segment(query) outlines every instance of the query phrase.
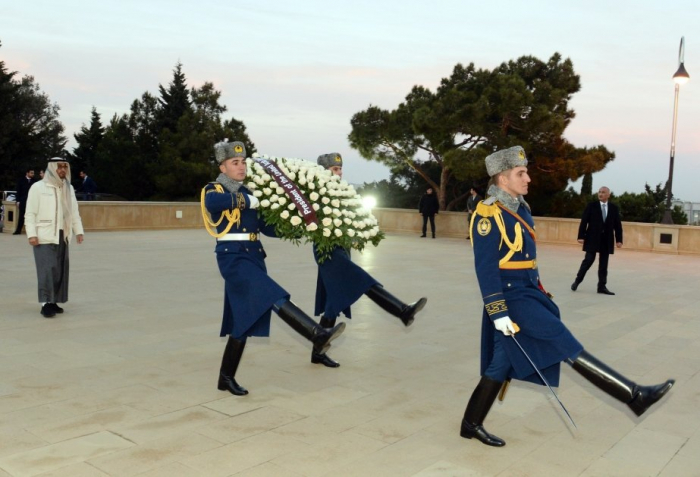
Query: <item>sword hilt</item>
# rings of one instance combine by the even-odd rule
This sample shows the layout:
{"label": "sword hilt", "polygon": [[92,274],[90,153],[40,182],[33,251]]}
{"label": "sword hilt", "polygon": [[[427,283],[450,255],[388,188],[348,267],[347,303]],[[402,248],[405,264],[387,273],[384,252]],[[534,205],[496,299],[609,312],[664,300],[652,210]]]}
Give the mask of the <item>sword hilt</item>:
{"label": "sword hilt", "polygon": [[518,325],[514,322],[512,322],[513,328],[515,329],[515,333],[514,334],[520,331],[520,329]]}

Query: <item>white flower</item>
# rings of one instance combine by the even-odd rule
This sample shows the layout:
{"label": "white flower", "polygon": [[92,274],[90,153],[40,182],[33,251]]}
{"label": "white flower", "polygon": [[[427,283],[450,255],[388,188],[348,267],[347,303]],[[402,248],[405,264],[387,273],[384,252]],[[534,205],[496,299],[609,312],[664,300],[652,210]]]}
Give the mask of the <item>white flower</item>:
{"label": "white flower", "polygon": [[307,230],[312,232],[318,229],[318,225],[315,223],[313,222],[309,224],[306,227]]}
{"label": "white flower", "polygon": [[273,203],[270,208],[273,210],[275,210],[279,208],[281,206],[277,203]]}
{"label": "white flower", "polygon": [[302,220],[300,217],[295,215],[290,220],[290,221],[293,226],[297,226],[301,224]]}
{"label": "white flower", "polygon": [[335,218],[334,220],[333,218],[333,223],[335,226],[336,227],[340,227],[342,224],[343,223],[341,219],[337,218]]}
{"label": "white flower", "polygon": [[333,210],[329,207],[327,206],[323,208],[322,211],[324,215],[331,215],[332,211]]}
{"label": "white flower", "polygon": [[271,176],[269,174],[265,173],[263,173],[261,177],[261,179],[265,182],[270,182],[271,178]]}
{"label": "white flower", "polygon": [[274,194],[270,197],[270,201],[273,202],[277,202],[279,198],[280,197],[276,194]]}
{"label": "white flower", "polygon": [[307,181],[306,181],[305,177],[304,177],[300,175],[297,182],[299,186],[300,185],[305,185]]}
{"label": "white flower", "polygon": [[259,177],[255,177],[254,180],[257,185],[263,185],[265,182]]}
{"label": "white flower", "polygon": [[285,197],[279,197],[278,199],[278,203],[281,205],[285,205],[287,202],[287,198]]}
{"label": "white flower", "polygon": [[256,198],[260,198],[263,194],[262,191],[258,190],[255,190],[253,193],[253,194]]}
{"label": "white flower", "polygon": [[323,236],[326,237],[330,237],[331,233],[331,230],[327,228],[324,228],[323,231]]}
{"label": "white flower", "polygon": [[340,210],[338,209],[333,209],[332,212],[336,217],[340,217],[342,214]]}
{"label": "white flower", "polygon": [[350,225],[352,223],[351,219],[350,219],[346,217],[346,218],[343,219],[343,221],[346,225]]}
{"label": "white flower", "polygon": [[355,230],[351,229],[348,229],[346,232],[349,237],[353,237],[355,234]]}
{"label": "white flower", "polygon": [[282,195],[284,193],[284,189],[283,188],[278,186],[279,187],[276,187],[275,191],[277,195]]}
{"label": "white flower", "polygon": [[338,228],[336,228],[335,230],[334,228],[334,232],[337,237],[341,237],[343,234],[342,230]]}
{"label": "white flower", "polygon": [[331,205],[336,208],[340,207],[340,201],[338,199],[334,199],[331,201]]}
{"label": "white flower", "polygon": [[319,180],[319,186],[321,186],[320,190],[319,188],[319,192],[322,196],[323,195],[327,193],[327,189],[322,185],[326,183],[325,182],[323,183],[321,182],[323,181]]}
{"label": "white flower", "polygon": [[286,219],[289,218],[290,213],[286,210],[285,210],[281,212],[280,216],[282,219]]}
{"label": "white flower", "polygon": [[260,205],[264,208],[266,208],[270,206],[270,201],[266,199],[263,199],[260,203]]}
{"label": "white flower", "polygon": [[295,181],[296,179],[296,174],[292,171],[291,171],[286,175],[288,176],[290,180]]}
{"label": "white flower", "polygon": [[329,204],[332,201],[327,197],[323,197],[321,200],[321,202],[325,205]]}
{"label": "white flower", "polygon": [[287,207],[287,209],[291,211],[295,209],[296,207],[294,203],[290,203]]}
{"label": "white flower", "polygon": [[308,189],[310,190],[314,190],[315,188],[315,186],[313,182],[311,181],[309,181],[307,185]]}
{"label": "white flower", "polygon": [[276,189],[278,185],[276,181],[274,179],[269,181],[269,187],[273,190],[275,190]]}
{"label": "white flower", "polygon": [[269,196],[272,192],[272,190],[271,189],[266,187],[266,188],[263,189],[263,193],[267,196]]}
{"label": "white flower", "polygon": [[313,202],[312,207],[314,210],[314,211],[318,211],[320,209],[320,205],[316,203],[314,203]]}
{"label": "white flower", "polygon": [[310,200],[314,201],[314,202],[318,200],[319,198],[319,194],[315,192],[312,192],[309,196]]}
{"label": "white flower", "polygon": [[249,183],[244,184],[248,189],[252,190],[256,189],[256,187],[255,182],[247,182]]}
{"label": "white flower", "polygon": [[326,227],[330,226],[333,222],[333,220],[329,217],[325,217],[322,221],[323,226]]}
{"label": "white flower", "polygon": [[370,232],[369,231],[366,231],[362,232],[362,233],[365,239],[369,239],[371,236]]}
{"label": "white flower", "polygon": [[369,232],[371,237],[372,237],[376,236],[378,232],[378,228],[374,227]]}

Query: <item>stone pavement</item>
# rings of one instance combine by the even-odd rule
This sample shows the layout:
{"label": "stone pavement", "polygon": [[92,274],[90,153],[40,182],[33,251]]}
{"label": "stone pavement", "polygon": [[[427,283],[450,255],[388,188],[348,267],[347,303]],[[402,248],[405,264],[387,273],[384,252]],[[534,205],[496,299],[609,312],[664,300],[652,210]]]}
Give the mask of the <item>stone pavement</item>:
{"label": "stone pavement", "polygon": [[[334,344],[329,354],[342,363],[338,370],[310,364],[310,346],[274,315],[270,339],[251,339],[236,377],[251,393],[238,398],[215,388],[224,341],[218,337],[224,285],[216,266],[212,239],[202,230],[88,233],[84,245],[71,244],[70,299],[63,314],[48,320],[39,315],[33,258],[25,236],[0,235],[0,476],[326,476],[697,476],[700,450],[700,258],[619,251],[610,260],[609,288],[618,294],[612,297],[595,294],[595,269],[575,294],[568,289],[584,253],[573,247],[541,245],[539,261],[545,286],[553,293],[568,326],[587,349],[633,379],[650,385],[674,376],[678,381],[668,397],[640,419],[563,365],[559,394],[579,427],[572,429],[545,388],[516,382],[503,403],[495,403],[485,427],[508,442],[506,448],[491,448],[459,437],[459,425],[468,397],[478,380],[481,305],[470,246],[464,239],[429,239],[392,234],[380,246],[352,256],[395,295],[411,301],[425,294],[430,301],[409,329],[362,297],[344,334]],[[312,311],[316,273],[310,248],[265,238],[269,270],[304,310]]]}

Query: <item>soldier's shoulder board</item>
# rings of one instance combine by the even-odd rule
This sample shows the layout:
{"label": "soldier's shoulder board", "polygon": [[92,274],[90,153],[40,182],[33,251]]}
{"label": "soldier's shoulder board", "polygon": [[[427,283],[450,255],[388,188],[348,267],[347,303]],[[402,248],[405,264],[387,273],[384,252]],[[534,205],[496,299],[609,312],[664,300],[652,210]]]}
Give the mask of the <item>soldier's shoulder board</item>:
{"label": "soldier's shoulder board", "polygon": [[499,212],[498,206],[495,203],[495,198],[489,198],[488,200],[482,201],[477,205],[476,210],[477,214],[483,217],[491,217],[495,215]]}

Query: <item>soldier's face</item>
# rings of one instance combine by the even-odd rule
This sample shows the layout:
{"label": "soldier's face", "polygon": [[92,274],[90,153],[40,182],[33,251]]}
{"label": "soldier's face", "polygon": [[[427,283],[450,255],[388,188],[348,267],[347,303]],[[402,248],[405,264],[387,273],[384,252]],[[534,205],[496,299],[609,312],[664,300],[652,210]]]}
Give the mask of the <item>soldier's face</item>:
{"label": "soldier's face", "polygon": [[342,166],[331,166],[329,169],[333,174],[338,176],[342,178],[343,173],[343,169]]}
{"label": "soldier's face", "polygon": [[527,172],[527,168],[523,166],[518,166],[500,175],[499,187],[512,196],[516,197],[519,195],[526,195],[528,191],[528,185],[531,180]]}
{"label": "soldier's face", "polygon": [[238,157],[234,157],[226,160],[220,164],[220,171],[228,177],[233,180],[241,182],[245,179],[247,171],[246,166],[245,158]]}

